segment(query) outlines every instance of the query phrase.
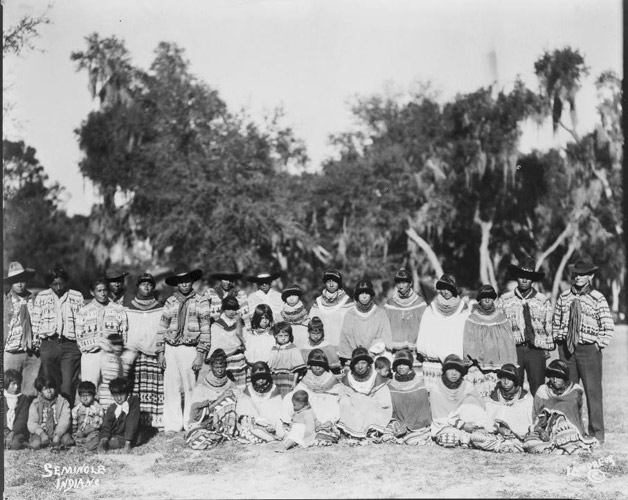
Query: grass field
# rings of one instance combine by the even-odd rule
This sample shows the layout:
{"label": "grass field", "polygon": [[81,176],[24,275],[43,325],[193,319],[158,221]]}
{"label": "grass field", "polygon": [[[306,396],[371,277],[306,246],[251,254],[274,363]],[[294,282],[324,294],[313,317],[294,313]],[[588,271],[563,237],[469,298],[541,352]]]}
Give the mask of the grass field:
{"label": "grass field", "polygon": [[[604,356],[604,396],[607,442],[589,454],[573,456],[510,454],[496,454],[472,450],[448,450],[437,446],[413,447],[387,444],[352,447],[346,444],[280,453],[280,444],[251,446],[229,443],[206,452],[185,449],[182,436],[167,442],[161,434],[147,444],[128,453],[114,452],[107,455],[86,454],[77,449],[56,453],[49,451],[5,452],[5,499],[158,498],[395,498],[399,497],[432,498],[464,497],[469,498],[578,498],[596,500],[628,499],[628,400],[625,389],[628,379],[628,327],[621,326]],[[64,474],[58,478],[50,468],[54,466],[92,466],[88,473]],[[589,467],[595,462],[601,471],[588,474]],[[63,491],[61,480],[73,488]]]}

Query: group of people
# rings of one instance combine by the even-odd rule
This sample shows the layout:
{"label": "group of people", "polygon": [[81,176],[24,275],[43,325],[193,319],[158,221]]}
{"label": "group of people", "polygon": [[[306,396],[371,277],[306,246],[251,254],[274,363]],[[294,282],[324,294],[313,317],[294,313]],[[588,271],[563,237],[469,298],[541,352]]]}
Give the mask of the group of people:
{"label": "group of people", "polygon": [[[34,296],[26,287],[36,271],[13,261],[4,280],[11,287],[4,299],[4,432],[6,448],[80,445],[97,451],[141,445],[153,431],[164,431],[168,439],[183,431],[186,442],[193,449],[206,449],[226,440],[254,443],[282,441],[284,448],[331,445],[343,439],[352,444],[375,442],[471,447],[496,452],[514,451],[574,453],[604,442],[602,395],[602,353],[613,336],[614,326],[606,299],[592,286],[596,267],[586,256],[569,266],[573,286],[560,295],[555,306],[532,285],[544,277],[528,259],[508,269],[517,286],[499,297],[491,285],[482,285],[475,300],[461,296],[454,277],[445,273],[436,283],[436,295],[430,303],[413,289],[413,276],[404,268],[395,273],[395,291],[382,307],[376,304],[373,284],[364,278],[357,283],[351,296],[344,290],[342,272],[329,268],[323,275],[324,287],[308,312],[302,301],[303,290],[296,282],[279,291],[272,286],[280,274],[262,273],[246,278],[259,288],[249,295],[235,284],[245,276],[233,269],[212,273],[216,285],[201,291],[194,288],[204,272],[180,266],[164,282],[175,290],[163,304],[155,298],[156,279],[148,272],[135,277],[135,295],[126,294],[126,273],[112,268],[90,284],[91,301],[68,287],[69,276],[63,267],[52,268],[45,276],[49,288]],[[588,429],[583,428],[582,405],[587,395]],[[557,345],[559,358],[546,362]]]}

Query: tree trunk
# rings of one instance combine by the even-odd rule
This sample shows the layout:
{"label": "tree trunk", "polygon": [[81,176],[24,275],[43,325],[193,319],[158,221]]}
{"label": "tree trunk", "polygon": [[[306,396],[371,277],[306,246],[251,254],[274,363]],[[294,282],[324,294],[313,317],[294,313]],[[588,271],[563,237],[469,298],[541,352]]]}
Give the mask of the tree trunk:
{"label": "tree trunk", "polygon": [[619,313],[619,298],[621,290],[621,284],[618,278],[612,279],[611,288],[612,297],[611,304],[611,311],[615,313]]}
{"label": "tree trunk", "polygon": [[490,232],[493,224],[492,220],[488,221],[483,221],[479,215],[479,209],[476,209],[474,217],[474,222],[480,226],[481,230],[480,257],[479,271],[482,284],[490,283],[496,289],[496,283],[494,271],[492,264],[488,247],[490,240]]}
{"label": "tree trunk", "polygon": [[551,301],[552,299],[552,304],[555,304],[559,293],[559,288],[562,278],[564,270],[568,262],[576,248],[576,235],[575,233],[570,242],[568,249],[566,253],[561,260],[561,261],[555,275],[552,290]]}
{"label": "tree trunk", "polygon": [[535,270],[539,269],[546,258],[550,255],[562,244],[564,240],[568,237],[572,230],[572,223],[570,222],[560,234],[556,239],[553,244],[544,251],[536,260],[535,266]]}
{"label": "tree trunk", "polygon": [[414,228],[410,227],[406,232],[407,236],[422,249],[425,253],[437,276],[438,277],[442,276],[443,270],[438,258],[427,241],[420,237]]}

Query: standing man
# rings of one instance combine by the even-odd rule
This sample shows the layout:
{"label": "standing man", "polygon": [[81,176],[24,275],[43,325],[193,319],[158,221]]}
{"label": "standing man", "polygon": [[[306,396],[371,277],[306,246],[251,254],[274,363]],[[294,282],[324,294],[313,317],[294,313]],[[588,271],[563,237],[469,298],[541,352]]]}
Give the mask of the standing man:
{"label": "standing man", "polygon": [[568,365],[571,382],[576,383],[582,380],[587,401],[588,411],[588,434],[603,444],[605,437],[604,430],[602,380],[602,350],[607,347],[614,333],[614,325],[608,304],[604,296],[594,288],[592,283],[595,271],[599,269],[588,256],[583,256],[576,263],[569,266],[572,283],[571,288],[559,295],[555,306],[552,321],[552,336],[559,345],[559,356]]}
{"label": "standing man", "polygon": [[250,329],[250,310],[246,293],[236,286],[236,281],[242,278],[244,274],[237,272],[234,267],[233,269],[222,270],[218,272],[211,274],[210,277],[219,281],[218,285],[213,288],[209,288],[206,292],[206,296],[210,303],[211,311],[211,318],[215,321],[219,319],[222,312],[222,300],[228,296],[231,296],[237,299],[239,306],[239,310],[240,316],[243,320],[246,328]]}
{"label": "standing man", "polygon": [[36,396],[37,392],[33,384],[38,374],[41,363],[36,343],[34,342],[31,318],[34,304],[34,295],[27,288],[27,283],[36,273],[34,269],[24,268],[20,262],[11,262],[4,283],[9,284],[11,288],[5,297],[4,304],[4,321],[3,326],[4,348],[4,370],[13,369],[22,375],[22,393],[27,396]]}
{"label": "standing man", "polygon": [[59,393],[73,406],[78,383],[81,364],[81,353],[76,341],[76,321],[77,313],[84,303],[83,295],[78,291],[69,289],[69,277],[65,269],[59,265],[48,271],[45,277],[49,288],[39,293],[34,302],[32,318],[33,331],[37,342],[41,342],[40,347],[41,364],[40,375],[52,377],[59,385]]}
{"label": "standing man", "polygon": [[120,269],[115,268],[111,269],[107,269],[105,275],[109,285],[109,300],[122,306],[126,305],[124,301],[126,289],[125,286],[125,277],[129,274],[126,272],[122,272]]}
{"label": "standing man", "polygon": [[252,293],[248,297],[248,304],[249,310],[254,312],[257,305],[262,304],[266,304],[271,308],[275,321],[279,321],[283,307],[283,302],[281,297],[281,293],[271,287],[272,282],[280,277],[280,273],[273,273],[263,272],[253,276],[248,276],[246,280],[257,285],[258,290]]}
{"label": "standing man", "polygon": [[[159,364],[164,371],[164,430],[171,435],[187,427],[190,414],[192,392],[196,382],[196,376],[202,366],[210,346],[210,304],[205,296],[197,294],[193,288],[193,283],[201,278],[203,273],[201,269],[188,270],[183,266],[176,266],[174,275],[165,278],[166,284],[176,287],[176,291],[165,303],[157,332],[156,349]],[[181,395],[182,391],[184,396],[184,407],[181,411]]]}
{"label": "standing man", "polygon": [[414,292],[412,287],[413,281],[410,273],[406,269],[402,268],[397,271],[394,280],[396,289],[392,297],[388,299],[384,306],[385,311],[389,319],[392,331],[392,349],[393,353],[405,349],[409,349],[413,353],[416,349],[416,345],[420,322],[427,305],[423,297]]}
{"label": "standing man", "polygon": [[519,378],[519,386],[523,386],[524,375],[527,374],[530,392],[534,396],[538,388],[545,383],[545,376],[546,358],[549,352],[555,348],[551,327],[551,303],[549,298],[535,289],[532,284],[543,279],[544,273],[535,271],[535,263],[533,259],[525,258],[519,266],[513,265],[508,265],[508,272],[511,277],[517,280],[517,287],[512,291],[502,294],[497,300],[495,304],[498,309],[502,309],[510,323],[516,347]]}
{"label": "standing man", "polygon": [[127,338],[128,325],[127,316],[122,305],[109,299],[108,279],[104,278],[99,278],[90,283],[90,290],[93,300],[84,306],[78,311],[76,324],[77,332],[77,343],[82,354],[81,361],[81,381],[91,381],[96,387],[100,403],[103,407],[107,407],[114,402],[109,389],[109,382],[123,375],[122,364],[122,354]]}

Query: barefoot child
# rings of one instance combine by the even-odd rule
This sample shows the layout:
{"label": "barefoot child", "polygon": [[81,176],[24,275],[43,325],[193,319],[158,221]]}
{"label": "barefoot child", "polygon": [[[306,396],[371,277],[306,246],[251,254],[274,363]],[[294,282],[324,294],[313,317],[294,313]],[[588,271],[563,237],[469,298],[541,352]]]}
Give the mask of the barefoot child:
{"label": "barefoot child", "polygon": [[140,432],[139,422],[140,418],[140,414],[139,397],[135,395],[129,395],[129,389],[127,380],[123,378],[116,378],[109,383],[109,388],[114,402],[110,405],[105,414],[104,420],[99,435],[100,441],[98,447],[98,452],[105,452],[111,449],[117,449],[124,448],[124,451],[129,451],[131,447],[140,444],[139,436]]}
{"label": "barefoot child", "polygon": [[58,394],[57,383],[52,377],[45,376],[36,378],[35,385],[38,394],[31,404],[29,411],[28,430],[31,434],[29,444],[32,449],[37,450],[51,445],[56,448],[61,445],[70,446],[74,444],[70,433],[71,427],[71,414],[70,405],[64,397]]}
{"label": "barefoot child", "polygon": [[288,450],[296,446],[309,447],[315,444],[316,429],[314,413],[309,403],[308,393],[303,390],[298,390],[292,396],[292,402],[294,410],[291,422],[290,430],[284,439],[284,449]]}
{"label": "barefoot child", "polygon": [[104,416],[104,410],[100,404],[95,401],[96,387],[91,381],[84,381],[79,384],[78,390],[80,403],[72,409],[72,431],[74,440],[77,445],[81,445],[91,452],[97,449],[99,441],[99,432],[103,422]]}
{"label": "barefoot child", "polygon": [[21,373],[13,369],[9,369],[4,372],[4,387],[3,404],[4,426],[4,441],[6,449],[15,450],[19,450],[24,448],[29,437],[27,426],[31,398],[25,395],[20,393],[22,378]]}

